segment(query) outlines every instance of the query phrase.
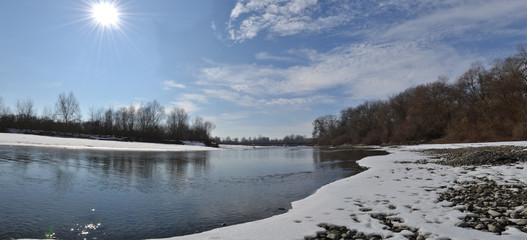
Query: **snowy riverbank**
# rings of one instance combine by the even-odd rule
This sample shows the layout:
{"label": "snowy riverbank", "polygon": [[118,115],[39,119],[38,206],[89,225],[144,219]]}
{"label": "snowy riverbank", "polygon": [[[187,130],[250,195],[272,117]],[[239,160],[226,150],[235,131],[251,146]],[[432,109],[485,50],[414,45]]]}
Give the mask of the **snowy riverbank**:
{"label": "snowy riverbank", "polygon": [[418,234],[430,239],[527,239],[527,234],[516,228],[508,228],[500,235],[457,226],[467,214],[458,210],[459,208],[445,201],[439,202],[437,200],[440,194],[450,187],[458,187],[457,181],[467,181],[479,178],[487,178],[500,184],[519,183],[524,187],[527,183],[527,162],[522,162],[511,165],[493,166],[477,166],[469,170],[463,167],[453,167],[420,161],[429,157],[415,150],[492,146],[513,145],[527,148],[527,142],[504,142],[500,143],[454,144],[408,146],[386,149],[391,155],[368,157],[358,162],[370,169],[357,175],[331,183],[321,188],[314,194],[304,199],[292,203],[293,208],[286,213],[261,220],[217,229],[193,235],[169,238],[173,240],[180,239],[302,239],[306,236],[314,236],[316,232],[325,230],[317,225],[323,223],[344,226],[357,231],[392,239],[404,239],[413,233],[409,231],[393,232],[372,215],[380,214],[400,219],[402,225],[418,230]]}
{"label": "snowy riverbank", "polygon": [[196,145],[187,145],[165,144],[152,143],[134,142],[128,142],[108,140],[83,139],[77,138],[51,137],[27,134],[5,133],[0,133],[0,145],[17,146],[51,147],[55,148],[76,149],[87,149],[108,150],[131,151],[203,151],[218,150],[218,148],[214,148]]}

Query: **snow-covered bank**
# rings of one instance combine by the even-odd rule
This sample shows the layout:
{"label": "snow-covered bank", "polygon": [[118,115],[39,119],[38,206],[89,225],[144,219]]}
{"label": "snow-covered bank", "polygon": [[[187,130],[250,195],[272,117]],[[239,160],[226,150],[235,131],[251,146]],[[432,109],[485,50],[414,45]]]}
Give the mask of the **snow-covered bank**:
{"label": "snow-covered bank", "polygon": [[0,145],[17,146],[26,146],[47,147],[71,149],[86,149],[109,150],[138,151],[203,151],[216,150],[219,148],[214,148],[202,146],[188,145],[163,144],[153,143],[131,142],[116,141],[73,138],[53,137],[25,134],[0,133]]}
{"label": "snow-covered bank", "polygon": [[523,162],[512,165],[494,166],[478,166],[469,171],[461,167],[453,167],[431,163],[417,163],[416,161],[428,158],[422,154],[412,150],[422,150],[434,148],[453,148],[510,145],[527,147],[527,142],[507,142],[503,143],[454,144],[410,146],[384,149],[393,154],[382,156],[376,156],[363,159],[358,163],[371,169],[348,178],[340,180],[322,187],[314,194],[304,199],[292,203],[292,209],[286,213],[261,220],[217,229],[193,235],[170,238],[174,239],[302,239],[307,235],[313,235],[322,229],[316,224],[325,223],[344,226],[369,234],[376,234],[393,239],[404,239],[408,231],[403,231],[398,233],[390,231],[376,219],[372,218],[372,213],[381,213],[402,219],[404,225],[419,229],[419,233],[427,236],[427,239],[527,239],[527,234],[515,228],[509,228],[501,235],[456,226],[466,214],[461,212],[446,202],[436,202],[441,189],[455,186],[455,182],[469,180],[478,177],[488,177],[502,184],[512,179],[517,183],[527,184],[527,163]]}

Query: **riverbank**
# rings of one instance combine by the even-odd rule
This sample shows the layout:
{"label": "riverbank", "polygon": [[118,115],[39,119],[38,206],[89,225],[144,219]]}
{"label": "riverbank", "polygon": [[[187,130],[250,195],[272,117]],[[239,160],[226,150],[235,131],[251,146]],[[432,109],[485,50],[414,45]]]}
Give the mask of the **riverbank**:
{"label": "riverbank", "polygon": [[[452,149],[497,146],[520,146],[522,152],[527,146],[527,142],[503,142],[495,143],[418,145],[414,146],[387,147],[383,150],[389,151],[391,155],[370,157],[360,160],[359,164],[370,169],[357,175],[328,184],[309,197],[292,203],[292,209],[286,213],[261,220],[217,229],[193,235],[168,238],[173,240],[182,239],[312,239],[318,237],[327,237],[332,239],[361,237],[365,239],[527,239],[522,221],[526,202],[514,203],[513,209],[503,208],[491,208],[477,205],[482,203],[466,202],[454,200],[460,198],[474,198],[470,195],[456,198],[455,191],[461,189],[473,189],[471,184],[482,189],[489,188],[488,192],[503,188],[508,191],[510,186],[514,186],[510,191],[523,193],[527,184],[527,163],[523,161],[513,161],[503,165],[488,164],[484,162],[478,165],[451,166],[443,164],[447,157],[422,151],[432,149]],[[497,226],[502,217],[507,217],[506,224]],[[491,197],[487,204],[502,205],[493,201]]]}
{"label": "riverbank", "polygon": [[51,147],[53,148],[74,149],[114,150],[125,151],[205,151],[218,150],[218,148],[208,147],[196,145],[160,144],[162,143],[129,142],[109,140],[101,140],[77,138],[53,137],[27,134],[9,133],[0,133],[0,145],[15,146]]}

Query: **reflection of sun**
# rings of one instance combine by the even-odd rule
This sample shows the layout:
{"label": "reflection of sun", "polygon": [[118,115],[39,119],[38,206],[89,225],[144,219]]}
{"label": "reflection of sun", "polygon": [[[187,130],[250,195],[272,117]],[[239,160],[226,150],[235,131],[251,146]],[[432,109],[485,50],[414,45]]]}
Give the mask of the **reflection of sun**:
{"label": "reflection of sun", "polygon": [[104,1],[99,1],[91,5],[92,9],[91,10],[91,17],[95,23],[104,28],[111,28],[109,27],[118,28],[119,26],[121,13],[120,13],[118,8],[114,2]]}

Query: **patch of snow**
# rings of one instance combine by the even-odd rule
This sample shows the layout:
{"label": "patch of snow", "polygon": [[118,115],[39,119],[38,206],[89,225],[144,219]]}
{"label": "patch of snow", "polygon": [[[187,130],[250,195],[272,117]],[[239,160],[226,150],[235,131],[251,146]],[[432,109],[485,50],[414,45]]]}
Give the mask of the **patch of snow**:
{"label": "patch of snow", "polygon": [[434,163],[416,164],[426,156],[414,151],[435,148],[451,148],[512,145],[527,147],[527,142],[503,142],[499,143],[444,144],[390,147],[383,148],[391,155],[366,157],[358,163],[370,169],[355,175],[323,186],[312,195],[306,198],[292,203],[292,208],[287,213],[256,221],[215,229],[198,234],[168,238],[172,240],[184,239],[301,239],[322,230],[317,224],[324,223],[344,226],[361,231],[367,234],[377,234],[383,236],[392,236],[392,239],[404,239],[408,232],[395,233],[385,229],[379,221],[370,217],[371,213],[386,213],[404,220],[404,225],[419,229],[420,234],[429,234],[429,239],[526,239],[526,234],[514,228],[510,228],[501,235],[454,226],[467,214],[459,211],[453,206],[437,201],[438,195],[445,188],[454,186],[456,181],[470,180],[479,176],[501,176],[495,179],[499,184],[511,181],[527,183],[527,175],[524,171],[527,167],[527,163],[518,163],[514,165],[498,166],[477,166],[474,171],[466,171],[462,168],[439,165]]}
{"label": "patch of snow", "polygon": [[24,146],[47,147],[71,149],[85,149],[108,150],[137,151],[205,151],[218,150],[218,148],[214,148],[202,146],[169,144],[134,142],[129,142],[106,140],[87,139],[75,138],[53,137],[27,134],[5,133],[0,133],[0,145],[17,146]]}

